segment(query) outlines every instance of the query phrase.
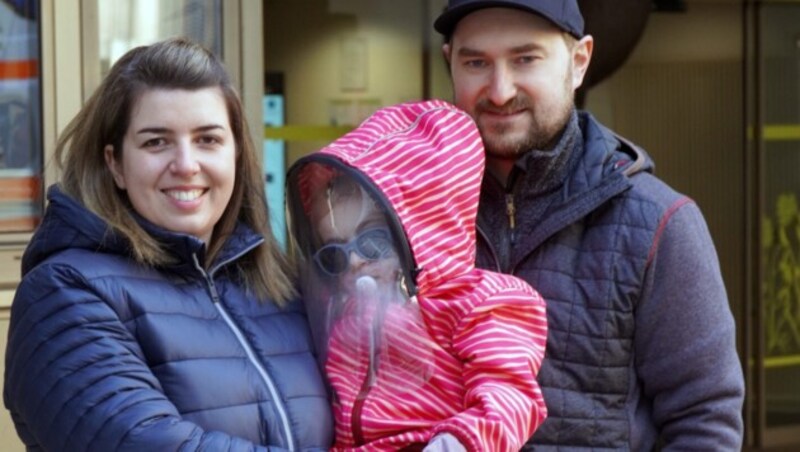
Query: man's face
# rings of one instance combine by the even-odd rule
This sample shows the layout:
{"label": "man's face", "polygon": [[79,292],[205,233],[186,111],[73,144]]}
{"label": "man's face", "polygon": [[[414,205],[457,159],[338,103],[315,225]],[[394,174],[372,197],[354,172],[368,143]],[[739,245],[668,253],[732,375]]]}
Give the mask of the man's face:
{"label": "man's face", "polygon": [[489,158],[512,159],[531,149],[549,149],[560,135],[573,109],[575,89],[580,86],[591,55],[592,37],[583,38],[572,46],[568,44],[563,32],[550,22],[534,14],[506,8],[486,8],[467,15],[458,23],[450,42],[442,48],[450,65],[454,88],[454,100],[456,105],[469,113],[475,120],[481,132]]}

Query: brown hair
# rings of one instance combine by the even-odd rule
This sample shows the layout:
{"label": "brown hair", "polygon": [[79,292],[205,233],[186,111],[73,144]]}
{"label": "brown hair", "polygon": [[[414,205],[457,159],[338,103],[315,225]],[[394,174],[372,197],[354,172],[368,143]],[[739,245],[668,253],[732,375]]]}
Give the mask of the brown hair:
{"label": "brown hair", "polygon": [[129,241],[134,259],[146,265],[164,265],[174,260],[168,251],[142,228],[131,213],[132,207],[125,192],[117,188],[104,159],[104,148],[109,144],[113,146],[116,160],[121,160],[122,142],[130,122],[132,109],[143,92],[152,89],[171,89],[196,90],[217,86],[221,90],[226,105],[237,152],[235,184],[231,198],[221,218],[215,226],[212,239],[207,245],[206,266],[211,264],[238,223],[242,222],[263,236],[266,241],[239,261],[238,268],[248,289],[260,297],[268,297],[281,304],[294,295],[290,266],[272,234],[260,162],[250,135],[239,97],[221,61],[205,48],[182,38],[173,38],[147,46],[136,47],[125,54],[115,63],[100,85],[60,136],[56,145],[55,162],[62,171],[61,184],[63,190],[106,221],[116,231]]}

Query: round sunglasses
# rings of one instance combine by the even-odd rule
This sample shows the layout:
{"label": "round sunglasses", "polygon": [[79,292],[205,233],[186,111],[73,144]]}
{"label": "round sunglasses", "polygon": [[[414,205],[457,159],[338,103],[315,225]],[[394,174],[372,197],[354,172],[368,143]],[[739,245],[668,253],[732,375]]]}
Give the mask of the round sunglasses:
{"label": "round sunglasses", "polygon": [[346,271],[350,264],[350,253],[354,252],[362,258],[372,262],[386,257],[393,252],[393,245],[390,232],[387,228],[376,228],[363,231],[347,243],[342,244],[336,243],[327,244],[318,249],[312,258],[322,271],[331,276],[337,276]]}

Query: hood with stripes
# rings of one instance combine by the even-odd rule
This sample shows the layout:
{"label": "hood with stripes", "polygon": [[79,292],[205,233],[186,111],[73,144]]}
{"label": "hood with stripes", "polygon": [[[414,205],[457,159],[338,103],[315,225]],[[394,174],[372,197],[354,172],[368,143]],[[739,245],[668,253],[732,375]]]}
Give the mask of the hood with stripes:
{"label": "hood with stripes", "polygon": [[443,101],[432,100],[398,105],[381,109],[354,130],[317,152],[301,159],[291,168],[287,179],[289,216],[297,236],[311,236],[306,224],[297,224],[307,220],[312,196],[337,176],[344,174],[359,182],[386,213],[395,240],[402,249],[405,277],[410,296],[435,291],[439,283],[474,270],[476,222],[480,185],[484,170],[484,150],[478,130],[468,115]]}
{"label": "hood with stripes", "polygon": [[393,105],[379,110],[352,131],[319,151],[298,160],[287,175],[287,205],[293,253],[299,263],[300,286],[320,359],[333,393],[337,447],[365,446],[373,450],[395,450],[414,444],[425,444],[441,432],[453,435],[469,450],[512,450],[520,447],[547,413],[535,379],[544,352],[546,319],[543,300],[523,280],[475,268],[476,220],[485,156],[478,128],[466,113],[443,101],[434,100]]}
{"label": "hood with stripes", "polygon": [[[473,280],[467,276],[475,270],[477,205],[484,168],[484,152],[480,135],[470,116],[444,101],[435,100],[401,104],[381,109],[349,133],[319,151],[298,161],[289,171],[287,179],[289,216],[301,271],[301,289],[319,353],[335,397],[345,407],[388,388],[397,393],[419,392],[434,373],[435,354],[445,350],[430,336],[422,310],[428,300],[446,300],[463,296]],[[353,421],[340,419],[344,409],[334,410],[339,427]],[[356,431],[353,443],[364,442]],[[466,276],[461,290],[455,282]]]}

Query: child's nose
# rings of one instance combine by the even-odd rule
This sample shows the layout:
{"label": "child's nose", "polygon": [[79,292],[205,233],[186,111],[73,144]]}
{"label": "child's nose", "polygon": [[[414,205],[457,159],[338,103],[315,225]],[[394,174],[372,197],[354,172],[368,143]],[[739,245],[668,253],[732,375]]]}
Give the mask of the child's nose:
{"label": "child's nose", "polygon": [[354,250],[350,251],[348,256],[349,264],[349,268],[352,270],[357,270],[363,266],[367,261],[367,260]]}

